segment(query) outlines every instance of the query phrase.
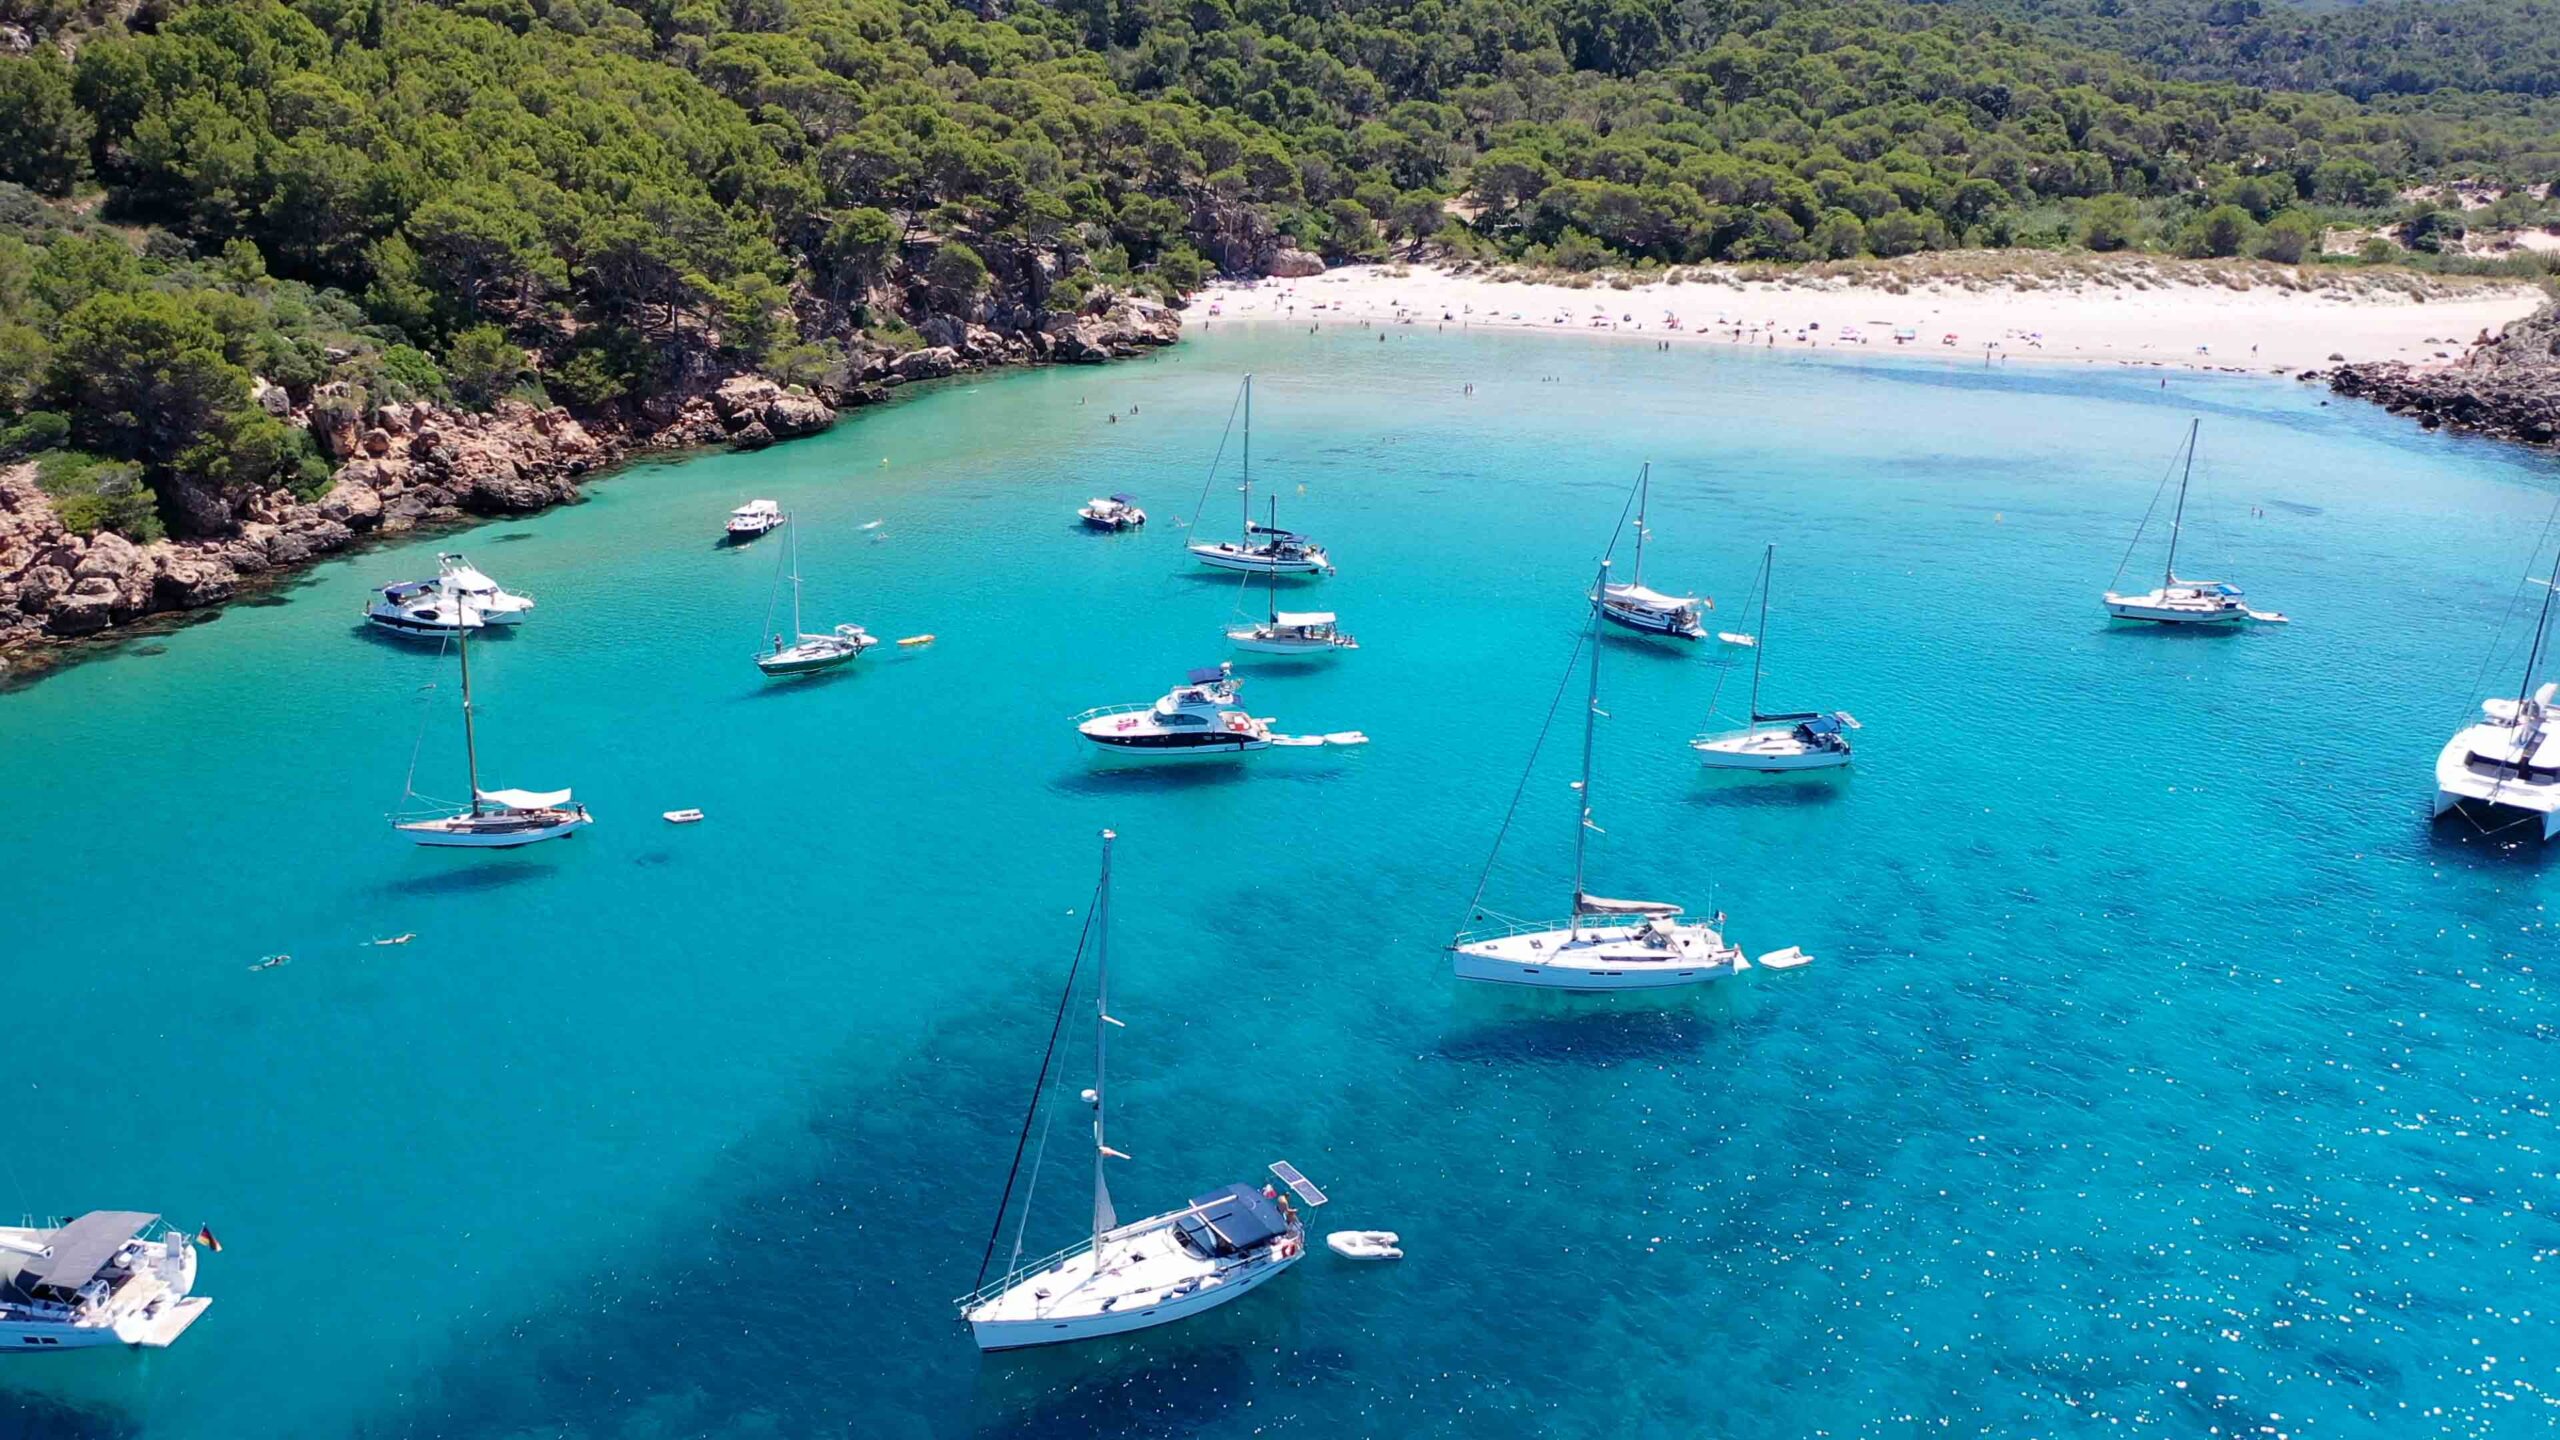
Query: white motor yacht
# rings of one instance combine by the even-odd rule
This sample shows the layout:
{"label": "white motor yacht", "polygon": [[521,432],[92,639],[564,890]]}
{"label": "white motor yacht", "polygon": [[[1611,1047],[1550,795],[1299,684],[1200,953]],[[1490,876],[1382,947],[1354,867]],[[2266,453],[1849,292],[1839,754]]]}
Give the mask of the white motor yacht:
{"label": "white motor yacht", "polygon": [[859,624],[838,624],[830,632],[812,633],[803,630],[802,603],[802,582],[798,567],[797,544],[800,528],[793,525],[785,536],[783,568],[791,594],[791,630],[769,634],[769,648],[755,656],[758,667],[767,677],[783,677],[824,672],[849,662],[880,642]]}
{"label": "white motor yacht", "polygon": [[784,524],[786,517],[776,501],[758,498],[731,511],[726,522],[725,531],[727,538],[733,541],[741,541],[759,537]]}
{"label": "white motor yacht", "polygon": [[444,590],[439,580],[400,582],[378,590],[363,612],[368,624],[391,633],[438,640],[484,627],[489,622],[473,607]]}
{"label": "white motor yacht", "polygon": [[507,591],[457,553],[446,553],[438,555],[439,575],[436,584],[443,593],[465,603],[488,624],[512,624],[518,622],[536,606],[532,597]]}
{"label": "white motor yacht", "polygon": [[1267,722],[1233,706],[1240,682],[1232,678],[1232,665],[1224,664],[1190,670],[1184,682],[1153,703],[1098,707],[1074,717],[1079,733],[1089,742],[1117,757],[1145,761],[1174,761],[1230,757],[1270,748],[1274,740]]}
{"label": "white motor yacht", "polygon": [[2462,810],[2496,829],[2529,823],[2546,842],[2560,832],[2560,724],[2555,724],[2555,698],[2560,698],[2560,684],[2545,682],[2536,689],[2532,682],[2546,644],[2553,597],[2560,589],[2547,580],[2544,600],[2517,697],[2492,697],[2481,702],[2482,719],[2454,734],[2437,761],[2434,815]]}
{"label": "white motor yacht", "polygon": [[476,732],[468,658],[469,630],[460,632],[461,704],[466,754],[466,772],[472,798],[466,807],[439,807],[436,813],[393,818],[394,831],[418,845],[443,848],[514,848],[563,837],[593,822],[589,814],[568,789],[547,792],[481,788],[477,767]]}
{"label": "white motor yacht", "polygon": [[1676,596],[1647,587],[1643,579],[1644,556],[1649,533],[1646,518],[1649,501],[1649,463],[1641,467],[1637,487],[1634,570],[1628,584],[1605,583],[1593,597],[1608,620],[1630,630],[1694,640],[1704,637],[1703,612],[1713,604],[1694,595]]}
{"label": "white motor yacht", "polygon": [[1147,518],[1144,510],[1138,507],[1133,496],[1123,493],[1114,493],[1106,497],[1094,498],[1078,510],[1079,516],[1088,528],[1116,532],[1142,528]]}
{"label": "white motor yacht", "polygon": [[[2120,593],[2110,588],[2103,600],[2111,618],[2167,624],[2208,625],[2254,622],[2284,624],[2288,618],[2279,613],[2251,609],[2239,587],[2217,580],[2184,579],[2177,575],[2175,564],[2201,421],[2193,421],[2185,449],[2169,537],[2168,554],[2160,586],[2149,592]],[[2148,513],[2133,542],[2136,547],[2150,518]]]}
{"label": "white motor yacht", "polygon": [[211,1299],[192,1295],[199,1260],[190,1238],[144,1212],[94,1211],[57,1225],[0,1227],[0,1354],[120,1344],[157,1349],[170,1345],[201,1316]]}
{"label": "white motor yacht", "polygon": [[[1576,813],[1572,910],[1566,920],[1514,923],[1497,928],[1460,932],[1450,943],[1454,972],[1459,979],[1488,983],[1591,992],[1688,986],[1725,978],[1750,967],[1740,948],[1727,942],[1717,925],[1680,919],[1682,907],[1674,903],[1594,897],[1583,888],[1588,836],[1599,828],[1592,821],[1592,750],[1599,709],[1600,606],[1596,604],[1586,642],[1591,670]],[[1603,561],[1596,593],[1606,593],[1608,562]]]}
{"label": "white motor yacht", "polygon": [[1250,432],[1252,375],[1244,377],[1241,402],[1243,417],[1242,476],[1243,533],[1238,541],[1198,542],[1186,546],[1190,555],[1213,568],[1249,573],[1309,575],[1334,573],[1327,551],[1306,537],[1277,527],[1275,500],[1269,525],[1257,522],[1251,516]]}
{"label": "white motor yacht", "polygon": [[[1236,1183],[1201,1193],[1181,1207],[1124,1225],[1117,1217],[1105,1172],[1109,1160],[1130,1158],[1107,1143],[1107,1052],[1109,1031],[1121,1024],[1107,1009],[1111,831],[1104,831],[1103,870],[1094,907],[1096,949],[1092,1085],[1080,1097],[1090,1113],[1093,1168],[1091,1234],[1055,1254],[1025,1262],[1022,1257],[1028,1203],[1003,1275],[956,1302],[981,1351],[1005,1350],[1113,1335],[1174,1323],[1236,1300],[1284,1272],[1305,1255],[1305,1229],[1294,1207],[1275,1187]],[[1285,1161],[1269,1168],[1313,1209],[1327,1198]],[[1072,969],[1058,1017],[1063,1020],[1076,988]],[[1038,1159],[1026,1194],[1036,1191]],[[1038,1115],[1042,1098],[1035,1091],[1032,1114]]]}
{"label": "white motor yacht", "polygon": [[1774,560],[1774,544],[1765,549],[1759,588],[1758,621],[1749,642],[1753,650],[1753,673],[1748,725],[1743,730],[1696,737],[1691,743],[1702,764],[1710,768],[1750,770],[1771,773],[1840,767],[1850,763],[1852,748],[1846,732],[1860,728],[1858,721],[1846,712],[1763,712],[1759,707]]}

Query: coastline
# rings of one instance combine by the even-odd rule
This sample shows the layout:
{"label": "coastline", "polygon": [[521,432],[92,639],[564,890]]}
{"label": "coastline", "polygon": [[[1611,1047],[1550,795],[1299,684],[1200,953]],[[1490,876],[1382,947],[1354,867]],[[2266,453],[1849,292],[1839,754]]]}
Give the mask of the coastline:
{"label": "coastline", "polygon": [[2003,255],[1998,266],[1964,255],[1790,271],[1762,267],[1702,266],[1672,272],[1680,278],[1636,284],[1628,277],[1514,279],[1439,266],[1358,265],[1304,277],[1215,283],[1193,299],[1194,323],[1413,324],[1690,345],[1707,344],[1852,355],[1884,354],[2001,364],[2021,360],[2283,375],[2343,362],[2400,362],[2420,369],[2449,366],[2547,302],[2544,292],[2518,283],[2397,272],[2327,271],[2262,263]]}

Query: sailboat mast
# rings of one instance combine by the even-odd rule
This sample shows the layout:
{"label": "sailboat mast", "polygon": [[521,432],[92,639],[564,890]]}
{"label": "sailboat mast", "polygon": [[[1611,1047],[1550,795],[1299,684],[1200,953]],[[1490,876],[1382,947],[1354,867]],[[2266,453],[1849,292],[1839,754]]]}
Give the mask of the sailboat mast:
{"label": "sailboat mast", "polygon": [[1650,461],[1643,463],[1640,469],[1636,538],[1632,582],[1637,588],[1643,585],[1643,563],[1647,533],[1646,514],[1649,507],[1649,477]]}
{"label": "sailboat mast", "polygon": [[1105,1163],[1112,1153],[1106,1143],[1105,1118],[1105,1066],[1108,1028],[1112,1025],[1107,1002],[1109,915],[1111,884],[1111,852],[1116,833],[1107,829],[1102,832],[1103,852],[1097,916],[1097,986],[1095,1036],[1095,1079],[1093,1105],[1094,1167],[1094,1203],[1092,1247],[1098,1270],[1103,1236],[1117,1223],[1108,1193]]}
{"label": "sailboat mast", "polygon": [[1248,373],[1243,380],[1243,395],[1242,478],[1244,534],[1241,543],[1249,550],[1251,546],[1250,501],[1250,456],[1252,375]]}
{"label": "sailboat mast", "polygon": [[2191,429],[2178,498],[2174,512],[2167,566],[2164,577],[2164,588],[2175,585],[2175,555],[2182,527],[2183,509],[2190,480],[2200,420],[2191,420]]}
{"label": "sailboat mast", "polygon": [[[1276,628],[1276,587],[1277,565],[1266,566],[1267,621]],[[1270,525],[1276,536],[1276,495],[1269,497]],[[1276,546],[1276,537],[1272,543]]]}
{"label": "sailboat mast", "polygon": [[2554,576],[2542,582],[2547,590],[2529,652],[2518,695],[2519,720],[2532,692],[2534,674],[2538,666],[2539,656],[2546,642],[2550,617],[2555,596],[2560,596],[2560,565],[2556,565]]}
{"label": "sailboat mast", "polygon": [[1765,651],[1766,622],[1768,617],[1774,562],[1774,544],[1770,543],[1765,549],[1758,623],[1755,631],[1753,684],[1751,698],[1752,726],[1755,730],[1760,720],[1759,704]]}
{"label": "sailboat mast", "polygon": [[462,694],[462,711],[465,734],[467,767],[471,794],[470,813],[475,818],[482,814],[476,759],[476,736],[468,659],[468,622],[471,616],[467,605],[457,598],[455,602],[455,615],[464,627],[457,631],[460,655]]}
{"label": "sailboat mast", "polygon": [[801,580],[797,563],[797,522],[786,516],[786,552],[790,575],[793,604],[792,643],[797,644],[803,631],[801,596]]}
{"label": "sailboat mast", "polygon": [[[1599,714],[1601,633],[1600,628],[1601,605],[1594,599],[1588,640],[1590,671],[1580,777],[1577,787],[1579,802],[1576,819],[1574,877],[1571,931],[1578,936],[1585,885],[1585,868],[1588,833],[1591,827],[1591,783],[1596,722]],[[1602,561],[1596,595],[1606,595],[1610,562]]]}

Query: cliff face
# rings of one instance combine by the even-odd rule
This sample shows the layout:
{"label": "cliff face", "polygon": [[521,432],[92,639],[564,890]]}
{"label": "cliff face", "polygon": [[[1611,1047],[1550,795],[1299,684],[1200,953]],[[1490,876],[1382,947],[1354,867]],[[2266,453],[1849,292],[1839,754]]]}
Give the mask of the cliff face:
{"label": "cliff face", "polygon": [[83,537],[67,530],[34,479],[34,464],[0,467],[0,675],[45,669],[51,647],[105,634],[151,616],[221,604],[248,588],[371,537],[487,516],[527,513],[576,499],[583,479],[636,452],[724,444],[754,448],[824,430],[847,408],[882,401],[902,384],[1009,364],[1106,361],[1175,342],[1179,316],[1149,301],[1101,295],[1075,314],[1045,315],[981,306],[977,318],[935,317],[921,327],[929,345],[902,353],[877,349],[861,356],[846,387],[815,393],[752,375],[705,376],[696,384],[580,415],[508,401],[483,414],[427,405],[382,404],[359,416],[326,406],[326,393],[282,417],[306,428],[337,465],[329,491],[307,502],[282,489],[246,494],[187,492],[167,497],[181,538],[138,544],[109,531]]}
{"label": "cliff face", "polygon": [[2560,437],[2560,304],[2550,304],[2526,319],[2510,324],[2498,340],[2476,347],[2458,364],[2421,370],[2399,362],[2343,364],[2323,374],[2307,371],[2302,379],[2325,378],[2335,392],[2370,400],[2396,413],[2411,415],[2429,430],[2447,425],[2489,436],[2534,444],[2550,444]]}

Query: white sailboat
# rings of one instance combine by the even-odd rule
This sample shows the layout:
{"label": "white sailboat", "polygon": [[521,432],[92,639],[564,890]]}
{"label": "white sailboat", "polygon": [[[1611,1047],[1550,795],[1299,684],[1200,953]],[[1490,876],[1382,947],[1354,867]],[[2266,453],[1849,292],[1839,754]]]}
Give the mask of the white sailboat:
{"label": "white sailboat", "polygon": [[2516,697],[2492,697],[2481,702],[2482,719],[2453,735],[2437,761],[2434,815],[2462,809],[2501,824],[2531,824],[2545,842],[2560,834],[2560,724],[2555,724],[2555,699],[2560,697],[2560,684],[2546,681],[2536,689],[2533,681],[2547,643],[2554,596],[2560,594],[2560,577],[2540,581],[2546,591]]}
{"label": "white sailboat", "polygon": [[1251,515],[1250,435],[1252,375],[1244,376],[1242,392],[1243,432],[1242,458],[1243,532],[1237,542],[1193,542],[1186,547],[1191,556],[1214,568],[1251,573],[1284,574],[1332,574],[1334,569],[1325,550],[1310,539],[1277,527],[1275,500],[1269,525],[1256,524]]}
{"label": "white sailboat", "polygon": [[[1141,1330],[1184,1320],[1240,1298],[1294,1265],[1305,1252],[1305,1231],[1293,1206],[1272,1187],[1232,1184],[1194,1197],[1188,1204],[1126,1225],[1117,1218],[1106,1173],[1109,1160],[1130,1158],[1108,1144],[1106,1044],[1110,1030],[1121,1025],[1108,1009],[1108,958],[1112,832],[1106,829],[1094,913],[1096,958],[1093,1084],[1082,1096],[1090,1110],[1094,1169],[1090,1235],[1055,1254],[1025,1263],[1020,1257],[1041,1167],[1035,1157],[1012,1255],[1002,1276],[956,1301],[979,1349],[993,1351],[1067,1342]],[[1326,1197],[1285,1161],[1270,1168],[1313,1208]],[[1002,1201],[987,1252],[990,1262],[1005,1213]],[[1072,1000],[1076,982],[1072,968],[1059,1018]]]}
{"label": "white sailboat", "polygon": [[[1266,571],[1266,617],[1263,621],[1225,628],[1226,639],[1239,649],[1259,653],[1316,658],[1330,657],[1359,647],[1355,638],[1340,630],[1335,612],[1279,612],[1276,607],[1276,571]],[[1276,530],[1276,501],[1272,502],[1272,529]]]}
{"label": "white sailboat", "polygon": [[1603,615],[1615,624],[1641,632],[1696,640],[1703,637],[1702,611],[1713,604],[1694,595],[1675,596],[1649,588],[1644,584],[1644,560],[1649,531],[1647,524],[1650,462],[1641,466],[1637,487],[1634,569],[1629,583],[1615,584],[1605,582],[1594,595]]}
{"label": "white sailboat", "polygon": [[593,822],[585,806],[575,803],[572,790],[537,792],[518,789],[486,790],[480,787],[476,753],[476,730],[468,657],[469,629],[457,633],[460,656],[463,722],[468,776],[472,798],[466,808],[421,818],[392,820],[395,832],[422,846],[453,848],[513,848],[563,837]]}
{"label": "white sailboat", "polygon": [[796,676],[824,671],[848,663],[879,642],[859,624],[839,624],[829,633],[808,633],[802,627],[802,582],[797,559],[797,540],[801,526],[790,525],[784,543],[784,576],[788,581],[791,597],[791,630],[787,633],[769,634],[769,648],[754,658],[760,670],[768,677]]}
{"label": "white sailboat", "polygon": [[59,1224],[0,1227],[0,1355],[119,1344],[142,1348],[168,1347],[202,1315],[211,1298],[192,1295],[199,1260],[191,1238],[146,1212],[93,1211]]}
{"label": "white sailboat", "polygon": [[[1600,696],[1600,605],[1595,603],[1585,646],[1589,652],[1590,677],[1577,796],[1572,909],[1567,920],[1519,923],[1489,930],[1461,931],[1450,943],[1454,972],[1460,980],[1590,992],[1661,988],[1699,984],[1737,974],[1751,964],[1738,947],[1728,943],[1715,925],[1679,919],[1683,906],[1670,902],[1603,898],[1584,890],[1588,834],[1599,828],[1592,822],[1592,753]],[[1595,595],[1606,593],[1609,563],[1603,560]]]}
{"label": "white sailboat", "polygon": [[1764,712],[1759,708],[1767,622],[1774,565],[1774,544],[1766,547],[1760,579],[1758,617],[1750,643],[1754,651],[1749,724],[1743,731],[1699,736],[1691,742],[1702,764],[1712,768],[1781,772],[1840,767],[1850,763],[1852,748],[1846,732],[1862,727],[1848,712]]}
{"label": "white sailboat", "polygon": [[[2288,618],[2279,613],[2255,610],[2246,604],[2243,590],[2224,581],[2183,579],[2176,574],[2176,558],[2201,421],[2192,421],[2183,459],[2162,584],[2150,593],[2120,593],[2110,588],[2103,599],[2111,618],[2169,624],[2285,623]],[[2138,546],[2142,534],[2139,526],[2133,544]]]}

